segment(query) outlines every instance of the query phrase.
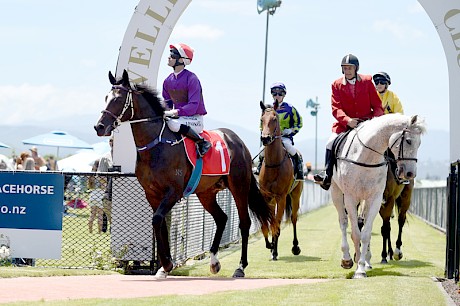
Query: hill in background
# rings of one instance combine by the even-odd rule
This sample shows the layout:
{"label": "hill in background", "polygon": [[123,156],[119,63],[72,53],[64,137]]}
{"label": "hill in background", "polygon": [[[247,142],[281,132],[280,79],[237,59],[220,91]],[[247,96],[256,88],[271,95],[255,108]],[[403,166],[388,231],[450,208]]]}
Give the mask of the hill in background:
{"label": "hill in background", "polygon": [[[0,141],[14,148],[14,153],[18,155],[23,151],[27,151],[31,146],[22,144],[22,140],[41,134],[56,130],[62,130],[87,142],[93,144],[101,141],[104,139],[97,136],[93,128],[97,120],[98,115],[94,116],[84,116],[77,119],[64,118],[61,120],[43,123],[39,125],[29,126],[25,125],[21,126],[0,126]],[[418,172],[417,177],[421,179],[437,179],[444,180],[448,175],[450,169],[449,154],[449,134],[447,131],[435,130],[430,130],[422,137],[422,144],[419,150],[418,157]],[[250,130],[237,125],[227,124],[206,117],[205,125],[209,129],[213,129],[221,127],[229,128],[237,133],[245,143],[249,149],[253,157],[259,152],[260,144],[260,135],[258,131]],[[300,150],[303,156],[304,162],[309,161],[315,168],[315,139],[304,139],[296,142],[295,146]],[[319,169],[323,169],[325,146],[327,139],[317,139],[317,151],[316,162]],[[59,159],[75,154],[78,149],[59,148]],[[52,147],[39,146],[39,152],[41,155],[52,154],[56,155],[57,148]],[[13,153],[13,149],[0,149],[0,154],[11,156]]]}

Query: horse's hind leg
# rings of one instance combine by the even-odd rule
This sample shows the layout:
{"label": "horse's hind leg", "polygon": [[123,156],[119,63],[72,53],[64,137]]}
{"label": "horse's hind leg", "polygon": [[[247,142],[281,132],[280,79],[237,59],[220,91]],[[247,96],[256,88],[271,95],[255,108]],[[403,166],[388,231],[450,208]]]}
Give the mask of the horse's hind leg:
{"label": "horse's hind leg", "polygon": [[221,239],[227,222],[228,217],[222,210],[218,204],[216,198],[217,192],[209,192],[207,193],[201,193],[197,195],[202,205],[206,211],[210,213],[214,220],[216,225],[216,230],[212,244],[210,249],[211,255],[210,271],[214,274],[219,273],[221,266],[217,256]]}

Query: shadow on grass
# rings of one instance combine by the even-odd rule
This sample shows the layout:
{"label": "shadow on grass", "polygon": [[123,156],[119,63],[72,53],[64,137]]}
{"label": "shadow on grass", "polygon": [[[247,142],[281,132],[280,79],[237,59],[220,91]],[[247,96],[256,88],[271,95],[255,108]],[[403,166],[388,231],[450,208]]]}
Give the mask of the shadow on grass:
{"label": "shadow on grass", "polygon": [[310,261],[321,261],[321,259],[320,257],[310,256],[299,255],[295,256],[296,255],[292,255],[290,256],[284,256],[278,257],[278,261],[282,261],[288,263],[294,263]]}

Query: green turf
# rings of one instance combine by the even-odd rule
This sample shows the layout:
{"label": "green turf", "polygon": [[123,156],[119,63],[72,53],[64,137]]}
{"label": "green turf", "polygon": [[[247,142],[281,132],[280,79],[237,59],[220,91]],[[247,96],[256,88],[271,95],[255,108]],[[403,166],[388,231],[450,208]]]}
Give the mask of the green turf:
{"label": "green turf", "polygon": [[[301,285],[292,285],[244,291],[216,293],[202,296],[167,296],[133,299],[95,299],[68,301],[47,302],[48,305],[181,305],[339,305],[446,305],[446,301],[438,283],[434,282],[431,277],[444,277],[445,249],[445,235],[413,216],[409,216],[403,235],[403,259],[399,261],[391,261],[387,264],[380,264],[382,241],[380,234],[381,220],[378,216],[374,224],[371,246],[373,270],[369,271],[366,279],[350,280],[356,266],[349,270],[345,270],[340,267],[341,252],[340,247],[341,235],[334,206],[327,206],[302,216],[298,223],[298,237],[302,252],[298,257],[291,254],[292,238],[292,226],[288,224],[284,226],[281,232],[278,261],[269,261],[270,253],[265,247],[263,239],[260,235],[251,236],[248,254],[249,265],[246,269],[246,277],[253,278],[326,278],[331,280],[326,282]],[[223,268],[216,277],[230,277],[238,265],[240,254],[240,246],[236,244],[218,253]],[[213,276],[209,271],[209,258],[198,261],[190,261],[185,265],[173,271],[173,275]],[[393,245],[397,234],[397,220],[393,219],[392,224]],[[36,303],[17,303],[11,305],[36,305],[45,303],[41,301]]]}

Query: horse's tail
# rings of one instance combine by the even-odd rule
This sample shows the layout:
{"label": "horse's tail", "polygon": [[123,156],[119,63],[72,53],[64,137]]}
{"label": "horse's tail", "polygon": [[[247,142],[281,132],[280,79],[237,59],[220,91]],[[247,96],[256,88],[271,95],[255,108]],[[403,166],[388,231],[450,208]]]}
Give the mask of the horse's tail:
{"label": "horse's tail", "polygon": [[260,190],[259,185],[254,175],[251,173],[251,178],[249,194],[249,207],[252,212],[260,223],[263,229],[264,227],[270,229],[275,220],[274,215],[274,210],[266,200],[262,194]]}

